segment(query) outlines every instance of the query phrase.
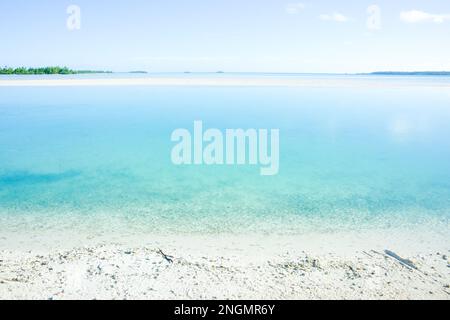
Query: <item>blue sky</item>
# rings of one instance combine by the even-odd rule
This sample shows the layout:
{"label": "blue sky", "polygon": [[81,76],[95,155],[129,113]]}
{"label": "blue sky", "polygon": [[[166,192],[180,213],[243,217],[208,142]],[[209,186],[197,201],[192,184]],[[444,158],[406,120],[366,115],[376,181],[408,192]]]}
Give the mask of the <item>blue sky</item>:
{"label": "blue sky", "polygon": [[[450,0],[357,0],[317,0],[313,1],[251,0],[73,0],[0,0],[0,65],[23,66],[65,65],[74,68],[104,69],[116,71],[143,70],[158,72],[196,71],[283,72],[366,72],[380,70],[450,70]],[[66,11],[69,5],[77,5],[81,10],[80,30],[68,30],[66,22],[69,16]],[[379,28],[368,28],[367,23],[369,16],[367,8],[376,4],[381,11]]]}

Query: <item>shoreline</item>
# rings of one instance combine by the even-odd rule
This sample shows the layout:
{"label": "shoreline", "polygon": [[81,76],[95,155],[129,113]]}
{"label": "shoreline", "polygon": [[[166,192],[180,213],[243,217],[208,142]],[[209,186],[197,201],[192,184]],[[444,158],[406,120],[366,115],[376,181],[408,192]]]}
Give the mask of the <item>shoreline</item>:
{"label": "shoreline", "polygon": [[[447,235],[418,230],[379,230],[310,234],[293,236],[275,235],[163,235],[141,234],[112,237],[85,238],[80,234],[80,242],[64,243],[62,235],[41,243],[26,237],[0,241],[0,298],[5,299],[441,299],[450,300],[450,249]],[[413,269],[386,252],[391,252],[414,265]],[[69,234],[66,239],[75,240]]]}
{"label": "shoreline", "polygon": [[88,79],[11,79],[5,80],[0,78],[0,87],[43,87],[96,86],[191,86],[214,87],[308,87],[363,87],[386,88],[416,87],[443,88],[450,89],[450,81],[436,81],[434,82],[421,80],[414,83],[402,81],[402,79],[396,79],[393,81],[385,81],[381,78],[363,78],[359,79],[354,77],[334,79],[328,78],[289,78],[283,79],[275,77],[262,78],[260,77],[238,78],[210,78],[206,77],[202,78],[164,77],[149,77],[147,78],[110,78]]}

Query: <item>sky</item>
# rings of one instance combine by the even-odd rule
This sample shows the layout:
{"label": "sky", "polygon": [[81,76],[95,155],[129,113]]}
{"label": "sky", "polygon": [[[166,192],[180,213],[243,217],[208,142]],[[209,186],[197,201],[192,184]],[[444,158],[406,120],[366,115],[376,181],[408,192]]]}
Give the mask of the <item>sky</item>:
{"label": "sky", "polygon": [[393,70],[400,71],[450,70],[450,0],[306,0],[296,1],[268,0],[36,0],[0,0],[0,66],[17,66],[35,67],[51,65],[67,66],[74,69],[87,69],[121,71],[142,70],[152,72],[213,72],[217,71],[236,72],[273,72],[350,73]]}

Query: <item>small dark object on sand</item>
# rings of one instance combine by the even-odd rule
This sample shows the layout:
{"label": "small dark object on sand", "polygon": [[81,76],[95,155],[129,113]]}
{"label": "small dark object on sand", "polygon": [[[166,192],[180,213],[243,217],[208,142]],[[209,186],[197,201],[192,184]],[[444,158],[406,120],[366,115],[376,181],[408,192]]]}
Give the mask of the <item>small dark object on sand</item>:
{"label": "small dark object on sand", "polygon": [[170,263],[174,263],[173,262],[174,257],[169,255],[167,255],[164,253],[163,252],[161,249],[158,249],[158,251],[164,258],[164,259]]}
{"label": "small dark object on sand", "polygon": [[407,259],[404,259],[399,256],[395,253],[391,251],[387,250],[384,250],[385,254],[397,260],[398,261],[403,265],[409,268],[411,268],[417,270],[419,269],[414,265],[414,263],[413,262]]}

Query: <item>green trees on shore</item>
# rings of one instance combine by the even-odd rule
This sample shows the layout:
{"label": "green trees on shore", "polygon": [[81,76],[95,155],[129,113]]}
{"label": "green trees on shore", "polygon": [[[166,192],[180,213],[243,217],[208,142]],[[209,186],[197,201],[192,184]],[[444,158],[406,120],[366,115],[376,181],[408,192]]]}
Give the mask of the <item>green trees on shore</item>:
{"label": "green trees on shore", "polygon": [[22,75],[44,74],[74,74],[77,72],[76,71],[68,69],[67,67],[55,67],[33,68],[26,68],[22,67],[18,68],[6,68],[6,67],[0,69],[0,74],[13,75],[13,74]]}
{"label": "green trees on shore", "polygon": [[110,73],[103,71],[79,70],[72,70],[66,67],[51,66],[53,67],[33,68],[26,68],[22,67],[18,68],[10,68],[8,67],[0,68],[0,75],[33,75],[54,74],[58,74],[62,75],[73,74],[97,73]]}

